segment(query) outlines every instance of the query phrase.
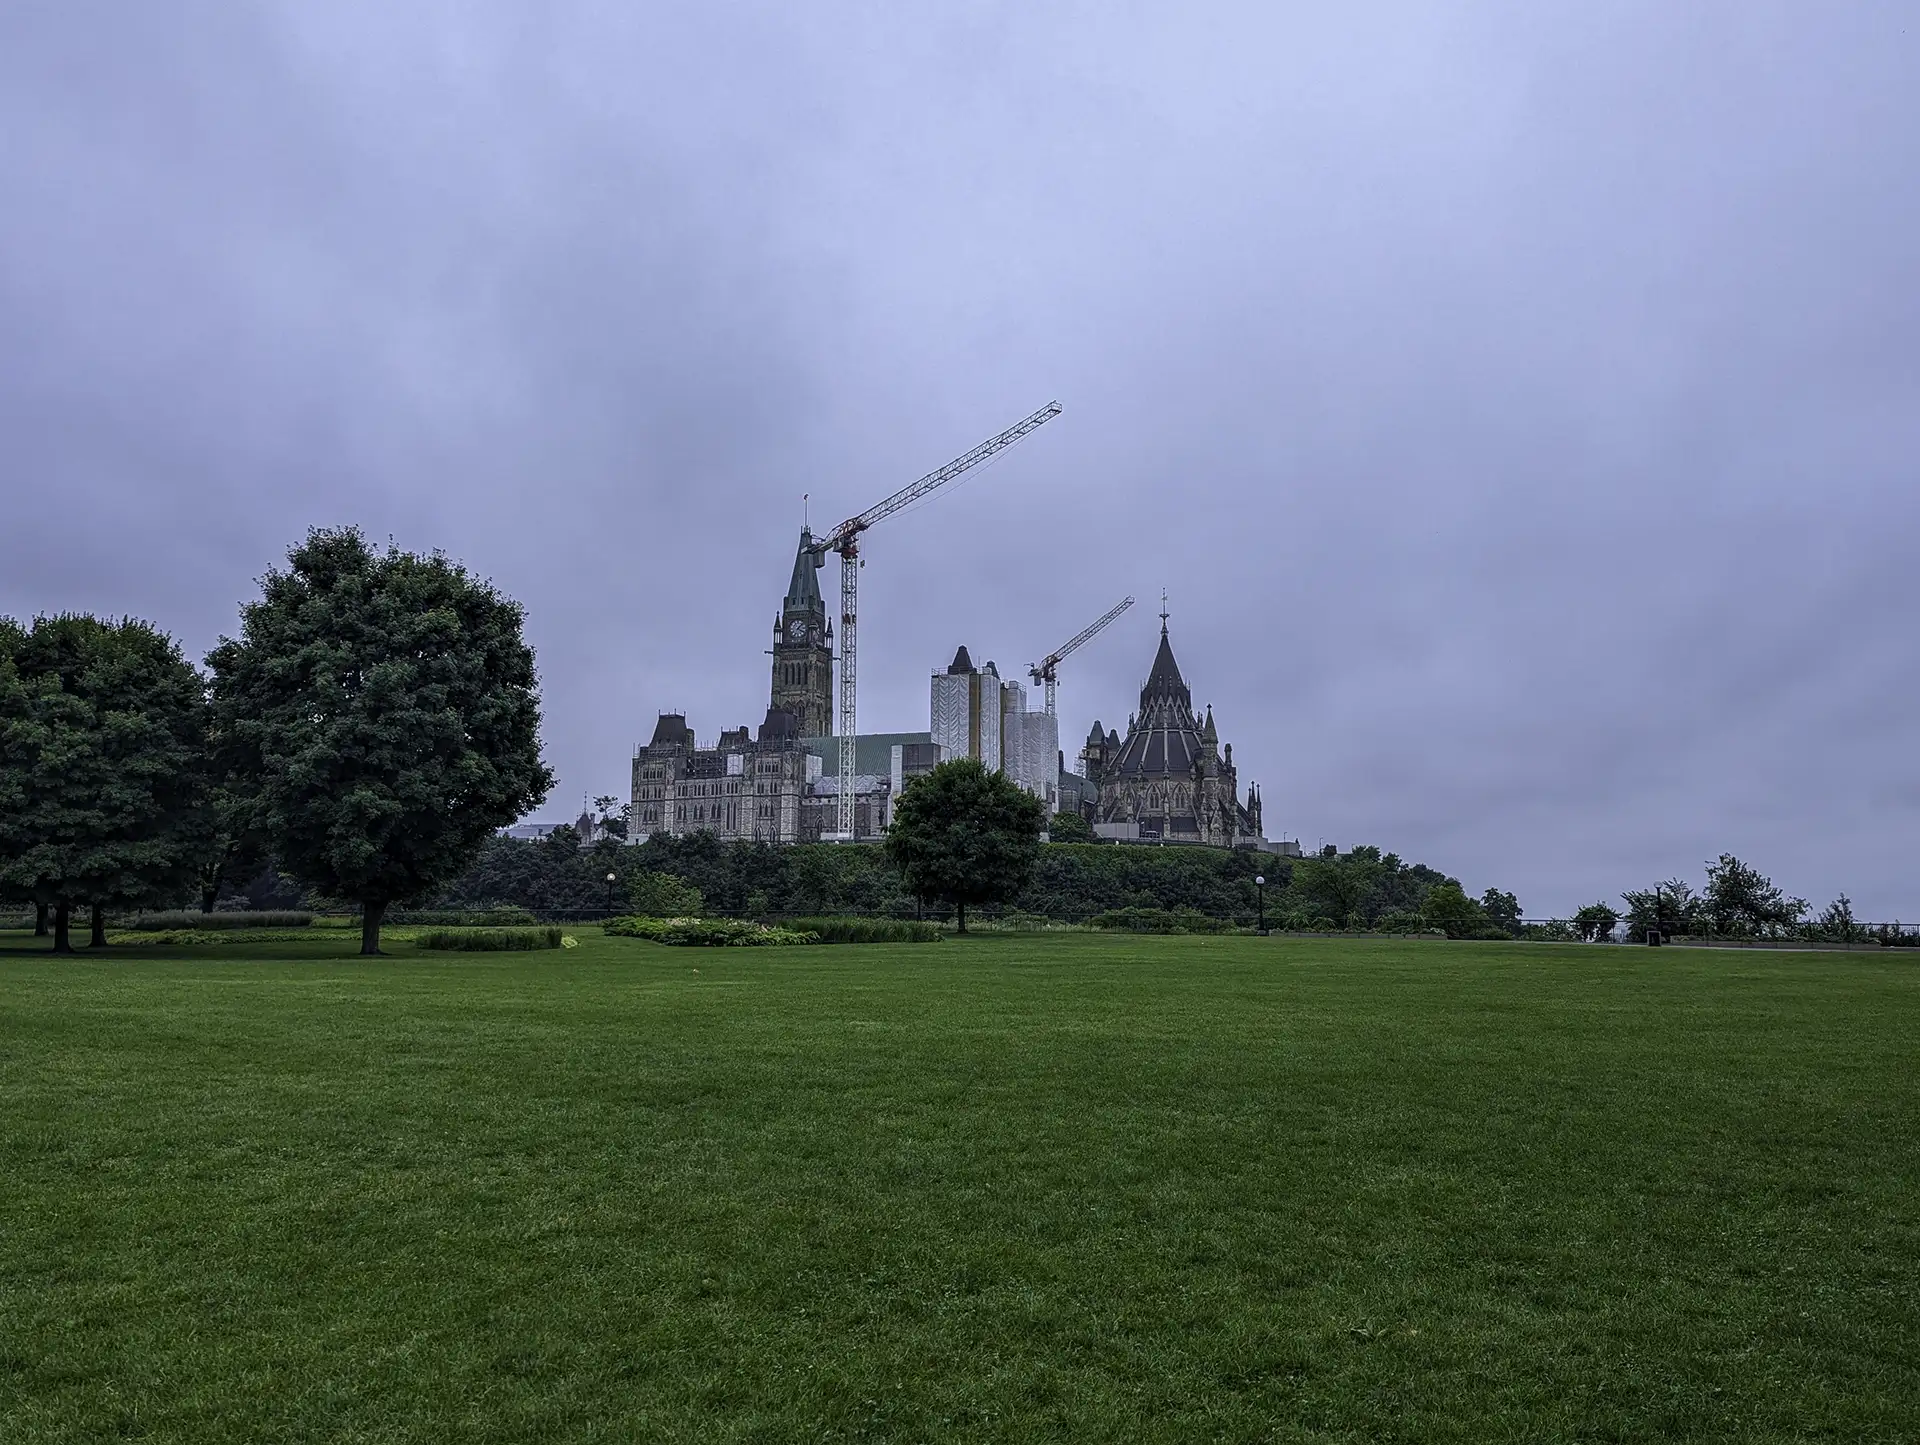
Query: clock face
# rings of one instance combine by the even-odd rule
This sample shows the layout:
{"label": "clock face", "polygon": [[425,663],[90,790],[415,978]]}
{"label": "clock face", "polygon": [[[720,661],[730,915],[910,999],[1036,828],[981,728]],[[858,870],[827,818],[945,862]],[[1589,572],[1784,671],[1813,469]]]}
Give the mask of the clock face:
{"label": "clock face", "polygon": [[809,633],[808,623],[804,620],[793,620],[788,627],[788,637],[790,641],[798,643],[806,641]]}

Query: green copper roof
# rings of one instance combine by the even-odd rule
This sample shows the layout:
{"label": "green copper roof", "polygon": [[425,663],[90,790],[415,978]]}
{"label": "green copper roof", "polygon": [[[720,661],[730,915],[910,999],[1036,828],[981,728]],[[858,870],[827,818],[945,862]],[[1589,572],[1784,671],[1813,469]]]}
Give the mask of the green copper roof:
{"label": "green copper roof", "polygon": [[824,610],[816,576],[817,569],[823,564],[823,555],[812,552],[813,539],[809,529],[803,526],[801,533],[789,587],[783,603],[785,610]]}

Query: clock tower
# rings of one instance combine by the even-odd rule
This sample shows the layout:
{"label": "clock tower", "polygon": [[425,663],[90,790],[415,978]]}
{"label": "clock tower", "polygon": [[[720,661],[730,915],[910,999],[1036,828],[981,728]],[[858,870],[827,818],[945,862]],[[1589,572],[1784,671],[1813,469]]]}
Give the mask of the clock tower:
{"label": "clock tower", "polygon": [[830,736],[833,730],[832,633],[816,576],[824,561],[824,554],[813,552],[814,540],[809,529],[802,528],[789,586],[776,622],[772,652],[771,707],[792,713],[802,737]]}

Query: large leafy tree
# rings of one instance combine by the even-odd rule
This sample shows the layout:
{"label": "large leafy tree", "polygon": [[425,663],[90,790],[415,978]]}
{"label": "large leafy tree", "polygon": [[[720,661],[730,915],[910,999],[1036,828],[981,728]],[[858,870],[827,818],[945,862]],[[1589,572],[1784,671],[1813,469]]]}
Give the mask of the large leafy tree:
{"label": "large leafy tree", "polygon": [[1044,809],[1039,800],[997,771],[990,772],[975,760],[960,758],[946,761],[904,787],[885,841],[886,854],[899,870],[909,893],[925,902],[941,901],[956,907],[960,931],[965,932],[965,907],[1013,898],[1022,890],[1039,856]]}
{"label": "large leafy tree", "polygon": [[71,910],[77,904],[91,907],[93,944],[103,945],[105,907],[173,902],[191,876],[204,789],[203,763],[207,716],[203,681],[169,637],[132,618],[114,624],[82,615],[37,618],[30,632],[12,628],[2,643],[9,654],[0,674],[0,866],[7,886],[53,908],[56,952],[71,951]]}
{"label": "large leafy tree", "polygon": [[262,580],[262,597],[243,608],[240,638],[224,640],[211,654],[216,722],[228,767],[248,781],[252,817],[282,870],[326,895],[356,900],[363,910],[362,953],[378,954],[382,921],[389,904],[414,900],[459,877],[494,831],[545,799],[554,779],[541,759],[535,668],[519,605],[444,557],[372,549],[356,529],[315,530]]}

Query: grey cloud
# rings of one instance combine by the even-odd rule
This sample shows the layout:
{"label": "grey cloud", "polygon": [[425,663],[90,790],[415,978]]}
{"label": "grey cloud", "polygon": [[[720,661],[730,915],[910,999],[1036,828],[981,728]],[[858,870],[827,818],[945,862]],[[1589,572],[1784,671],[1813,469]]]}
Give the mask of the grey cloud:
{"label": "grey cloud", "polygon": [[[260,571],[309,524],[346,521],[459,556],[526,602],[542,663],[560,812],[584,791],[621,790],[629,747],[671,705],[710,735],[764,707],[764,642],[807,491],[818,522],[852,512],[1056,394],[1068,412],[955,494],[876,533],[864,582],[863,717],[921,726],[928,674],[961,641],[1007,668],[1034,658],[1121,594],[1170,590],[1180,659],[1278,821],[1310,841],[1375,841],[1555,912],[1737,849],[1819,902],[1845,887],[1865,914],[1919,913],[1920,772],[1910,738],[1920,686],[1906,577],[1920,532],[1916,43],[1902,6],[1704,6],[972,7],[942,17],[899,7],[622,7],[116,6],[13,6],[0,21],[0,426],[9,508],[0,608],[134,610],[208,646]],[[1123,721],[1150,656],[1154,607],[1140,606],[1063,673],[1064,734]]]}

